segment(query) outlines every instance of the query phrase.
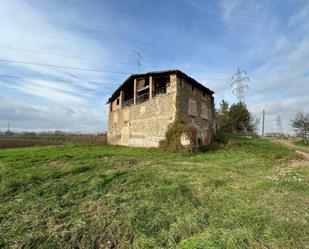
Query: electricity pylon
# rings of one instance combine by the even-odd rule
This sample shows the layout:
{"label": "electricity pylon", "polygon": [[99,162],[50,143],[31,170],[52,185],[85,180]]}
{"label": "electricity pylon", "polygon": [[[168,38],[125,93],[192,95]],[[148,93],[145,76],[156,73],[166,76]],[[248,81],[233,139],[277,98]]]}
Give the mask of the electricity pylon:
{"label": "electricity pylon", "polygon": [[141,60],[143,57],[141,53],[141,52],[134,50],[133,49],[133,53],[137,56],[137,60],[136,60],[138,72],[140,72],[141,64],[142,66]]}
{"label": "electricity pylon", "polygon": [[238,68],[237,72],[232,78],[233,82],[232,82],[231,86],[234,87],[233,92],[236,96],[238,101],[240,102],[244,102],[245,100],[245,92],[244,90],[249,88],[247,84],[244,84],[249,81],[249,79],[246,75],[246,71],[241,71],[239,67]]}

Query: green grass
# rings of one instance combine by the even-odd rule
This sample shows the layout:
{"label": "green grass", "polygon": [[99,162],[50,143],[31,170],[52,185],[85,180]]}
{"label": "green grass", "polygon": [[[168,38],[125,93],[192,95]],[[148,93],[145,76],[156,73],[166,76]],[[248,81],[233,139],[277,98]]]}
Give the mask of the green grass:
{"label": "green grass", "polygon": [[309,141],[305,140],[302,140],[294,142],[296,146],[297,145],[300,146],[309,147]]}
{"label": "green grass", "polygon": [[0,150],[0,247],[15,248],[182,248],[309,248],[309,166],[290,167],[288,161],[295,156],[293,151],[263,140],[239,138],[234,146],[228,150],[220,150],[212,152],[193,154],[168,153],[162,150],[87,145],[38,147]]}

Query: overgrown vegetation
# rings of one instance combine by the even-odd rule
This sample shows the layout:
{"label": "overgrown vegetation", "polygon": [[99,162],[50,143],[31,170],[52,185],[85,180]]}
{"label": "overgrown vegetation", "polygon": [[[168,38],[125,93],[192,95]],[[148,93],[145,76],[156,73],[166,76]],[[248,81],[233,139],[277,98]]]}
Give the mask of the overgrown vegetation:
{"label": "overgrown vegetation", "polygon": [[197,154],[179,153],[169,153],[164,150],[129,148],[105,145],[101,146],[69,145],[0,150],[0,247],[5,248],[153,248],[251,248],[271,248],[275,249],[304,248],[308,247],[309,229],[308,207],[309,181],[309,168],[300,162],[298,166],[289,166],[289,160],[294,159],[294,153],[290,150],[264,140],[250,139],[235,137],[235,145],[229,149]]}
{"label": "overgrown vegetation", "polygon": [[300,146],[309,147],[309,141],[307,140],[299,140],[301,141],[296,141],[295,144],[296,145]]}
{"label": "overgrown vegetation", "polygon": [[234,136],[230,133],[223,131],[225,130],[219,129],[216,133],[214,141],[214,143],[216,143],[220,145],[228,145],[231,141],[233,137]]}
{"label": "overgrown vegetation", "polygon": [[[160,142],[160,147],[166,149],[171,152],[183,151],[184,150],[191,151],[191,152],[196,150],[197,148],[197,143],[196,145],[197,137],[197,129],[194,125],[190,123],[188,124],[183,121],[180,117],[180,115],[177,115],[175,120],[174,121],[174,122],[169,125],[165,134],[165,139],[161,141]],[[181,142],[182,137],[189,141],[188,145],[183,145]]]}
{"label": "overgrown vegetation", "polygon": [[230,106],[226,101],[222,100],[222,101],[219,108],[216,113],[217,123],[219,129],[232,133],[238,133],[251,134],[255,132],[257,124],[256,122],[248,110],[245,103],[241,102],[235,103]]}

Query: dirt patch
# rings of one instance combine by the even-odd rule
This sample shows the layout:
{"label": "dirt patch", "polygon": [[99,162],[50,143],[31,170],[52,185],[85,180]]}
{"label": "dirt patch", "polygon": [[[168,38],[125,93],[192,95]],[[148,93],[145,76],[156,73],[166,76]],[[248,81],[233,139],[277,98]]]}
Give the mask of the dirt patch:
{"label": "dirt patch", "polygon": [[41,167],[52,168],[56,169],[61,168],[67,163],[65,162],[60,160],[57,160],[53,161],[49,161],[43,164]]}
{"label": "dirt patch", "polygon": [[292,174],[290,169],[293,168],[305,166],[309,166],[309,153],[305,152],[304,150],[300,150],[299,147],[294,144],[292,140],[284,139],[273,139],[272,141],[280,144],[294,150],[296,152],[298,156],[294,159],[290,160],[288,163],[288,168],[286,169],[279,169],[276,174],[275,174],[271,176],[267,176],[266,179],[273,181],[301,181],[302,179],[298,176],[294,174]]}
{"label": "dirt patch", "polygon": [[304,152],[302,151],[296,150],[296,154],[297,152],[298,154],[303,156],[305,160],[309,161],[309,153]]}
{"label": "dirt patch", "polygon": [[280,171],[275,174],[271,176],[267,176],[266,179],[273,181],[277,181],[280,180],[285,177],[287,173],[284,171]]}
{"label": "dirt patch", "polygon": [[135,168],[139,167],[140,163],[140,162],[134,159],[128,159],[128,160],[116,164],[115,167],[120,168]]}
{"label": "dirt patch", "polygon": [[302,181],[298,174],[291,172],[291,170],[287,169],[289,170],[280,170],[275,174],[271,176],[267,176],[266,179],[273,181],[289,181],[298,182]]}
{"label": "dirt patch", "polygon": [[288,164],[288,166],[293,168],[296,167],[305,166],[309,166],[309,160],[290,160]]}
{"label": "dirt patch", "polygon": [[297,154],[302,156],[306,161],[309,161],[309,150],[308,150],[305,148],[303,148],[294,144],[292,140],[284,139],[273,139],[272,141],[276,143],[278,143],[287,147],[294,150]]}
{"label": "dirt patch", "polygon": [[[134,159],[128,159],[121,161],[120,161],[116,160],[116,158],[117,157],[104,156],[100,158],[102,159],[101,160],[106,162],[111,165],[110,166],[110,167],[115,168],[131,169],[138,168],[144,162]],[[116,161],[113,163],[110,162],[114,159],[115,159]]]}

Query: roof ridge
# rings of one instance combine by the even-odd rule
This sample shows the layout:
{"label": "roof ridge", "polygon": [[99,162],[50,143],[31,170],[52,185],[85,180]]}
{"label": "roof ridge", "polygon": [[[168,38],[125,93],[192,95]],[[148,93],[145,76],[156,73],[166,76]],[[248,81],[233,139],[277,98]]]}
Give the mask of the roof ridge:
{"label": "roof ridge", "polygon": [[118,91],[133,77],[144,76],[154,74],[155,74],[174,73],[179,74],[188,79],[196,85],[201,88],[207,91],[212,94],[214,93],[214,92],[199,82],[182,71],[178,69],[172,69],[168,70],[163,70],[151,71],[144,73],[134,73],[129,76],[112,94],[110,98],[108,99],[107,103],[109,103],[115,96]]}

